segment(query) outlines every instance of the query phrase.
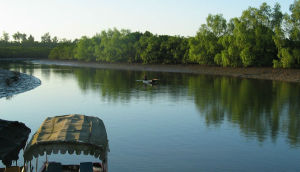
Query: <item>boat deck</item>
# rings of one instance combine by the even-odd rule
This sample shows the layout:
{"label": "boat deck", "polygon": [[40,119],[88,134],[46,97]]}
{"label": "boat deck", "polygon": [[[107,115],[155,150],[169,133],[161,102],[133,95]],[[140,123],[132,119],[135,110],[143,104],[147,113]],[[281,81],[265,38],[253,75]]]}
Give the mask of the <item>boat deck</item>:
{"label": "boat deck", "polygon": [[47,166],[46,162],[41,169],[40,172],[76,172],[84,171],[85,172],[103,172],[102,165],[101,163],[94,163],[88,162],[80,163],[80,165],[62,165],[61,163],[53,162],[49,162]]}

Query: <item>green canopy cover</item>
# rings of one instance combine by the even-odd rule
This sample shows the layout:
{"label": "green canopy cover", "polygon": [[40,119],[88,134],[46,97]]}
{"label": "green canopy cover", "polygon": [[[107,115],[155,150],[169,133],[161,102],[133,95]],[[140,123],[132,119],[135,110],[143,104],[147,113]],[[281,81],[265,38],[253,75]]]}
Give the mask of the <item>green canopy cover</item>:
{"label": "green canopy cover", "polygon": [[49,155],[52,153],[57,154],[60,150],[60,153],[64,154],[67,152],[71,154],[75,153],[79,155],[83,152],[86,155],[92,155],[99,159],[103,160],[107,158],[108,147],[108,143],[106,130],[104,124],[102,120],[96,117],[87,116],[78,114],[73,114],[69,115],[60,116],[52,117],[48,117],[43,123],[27,145],[24,152],[24,157],[25,161],[30,161],[33,157],[37,157],[44,154],[45,152]]}

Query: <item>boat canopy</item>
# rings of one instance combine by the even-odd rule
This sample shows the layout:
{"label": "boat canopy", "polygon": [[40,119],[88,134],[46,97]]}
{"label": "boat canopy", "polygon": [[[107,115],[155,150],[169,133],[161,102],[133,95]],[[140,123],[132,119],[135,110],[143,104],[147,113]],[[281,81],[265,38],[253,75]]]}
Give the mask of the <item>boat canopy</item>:
{"label": "boat canopy", "polygon": [[10,166],[13,159],[14,160],[18,160],[18,157],[20,150],[24,148],[26,144],[26,142],[31,131],[26,125],[20,122],[14,121],[8,121],[0,119],[0,159],[6,166]]}
{"label": "boat canopy", "polygon": [[40,155],[44,155],[45,152],[48,156],[52,153],[56,154],[60,151],[61,154],[65,154],[67,152],[70,154],[76,153],[78,155],[82,153],[82,152],[86,155],[92,155],[97,158],[101,160],[106,160],[107,156],[107,152],[109,151],[108,144],[106,129],[102,120],[96,117],[94,117],[76,114],[72,114],[70,115],[59,116],[53,117],[48,117],[43,123],[27,145],[24,152],[24,160],[28,162],[32,160],[34,156],[36,158]]}

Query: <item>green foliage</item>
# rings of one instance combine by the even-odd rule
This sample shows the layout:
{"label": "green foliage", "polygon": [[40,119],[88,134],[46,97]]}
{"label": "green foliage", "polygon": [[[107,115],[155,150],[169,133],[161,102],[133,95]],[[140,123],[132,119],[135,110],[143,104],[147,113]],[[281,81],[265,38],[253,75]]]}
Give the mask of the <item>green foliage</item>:
{"label": "green foliage", "polygon": [[233,35],[229,35],[229,34],[222,37],[218,40],[218,44],[222,45],[223,49],[222,51],[215,56],[215,63],[224,67],[230,66],[235,67],[241,66],[240,53],[239,49],[236,43],[235,37]]}
{"label": "green foliage", "polygon": [[111,29],[106,32],[107,31],[102,31],[100,35],[98,35],[101,40],[100,44],[96,44],[96,50],[95,52],[97,61],[114,62],[134,62],[134,58],[136,54],[136,50],[134,47],[135,42],[139,40],[140,34],[136,32],[137,33],[132,33],[128,30],[122,30],[120,31],[116,29],[112,30]]}
{"label": "green foliage", "polygon": [[276,57],[276,51],[275,44],[273,40],[273,33],[270,20],[271,15],[271,11],[269,6],[264,2],[259,9],[253,8],[249,8],[243,12],[242,16],[237,20],[235,20],[235,27],[233,32],[233,36],[235,36],[237,41],[236,44],[240,50],[240,55],[242,62],[243,66],[247,67],[248,66],[270,66],[272,63],[274,57]]}
{"label": "green foliage", "polygon": [[69,60],[74,58],[74,53],[75,45],[73,44],[64,43],[52,49],[49,55],[49,59],[67,59]]}
{"label": "green foliage", "polygon": [[281,68],[282,66],[281,62],[277,60],[273,60],[273,68]]}
{"label": "green foliage", "polygon": [[95,45],[93,43],[92,39],[90,39],[85,36],[83,36],[78,42],[76,45],[75,53],[74,58],[78,60],[90,61],[95,60],[94,52],[95,50]]}
{"label": "green foliage", "polygon": [[162,53],[160,51],[160,46],[164,38],[156,36],[152,36],[147,38],[147,44],[144,50],[142,50],[141,57],[142,60],[144,64],[148,63],[162,63]]}
{"label": "green foliage", "polygon": [[293,49],[293,57],[295,58],[296,64],[298,64],[299,66],[300,62],[300,47]]}
{"label": "green foliage", "polygon": [[193,62],[201,64],[216,64],[224,66],[228,66],[227,62],[229,61],[225,58],[223,59],[221,54],[222,47],[220,43],[218,43],[220,39],[222,39],[225,34],[227,34],[227,28],[226,21],[223,17],[223,16],[219,14],[217,15],[212,15],[210,14],[207,18],[207,24],[203,24],[200,28],[195,37],[190,39],[189,44],[190,47],[189,52],[189,57],[191,62]]}
{"label": "green foliage", "polygon": [[223,62],[222,55],[223,54],[219,53],[217,54],[216,54],[214,58],[214,62],[218,65],[220,65],[226,67],[227,66],[227,62],[224,61],[228,61],[227,60],[225,57]]}
{"label": "green foliage", "polygon": [[255,55],[250,51],[250,47],[248,47],[244,48],[241,52],[240,57],[241,55],[242,62],[245,67],[252,65],[255,58]]}
{"label": "green foliage", "polygon": [[197,34],[195,37],[190,39],[189,44],[190,47],[189,52],[189,60],[192,62],[202,64],[214,64],[214,59],[215,55],[219,53],[220,49],[220,46],[216,43],[218,42],[218,38],[210,29],[207,25],[202,25]]}
{"label": "green foliage", "polygon": [[[297,20],[300,9],[299,0],[292,5],[291,6],[291,16],[283,15],[280,10],[280,6],[278,3],[272,8],[264,2],[259,8],[251,7],[244,11],[243,12],[241,17],[232,19],[226,24],[226,20],[220,15],[209,15],[207,18],[207,23],[201,26],[196,36],[190,39],[189,44],[189,60],[192,62],[202,64],[216,64],[224,67],[229,66],[235,67],[242,66],[246,67],[251,66],[271,66],[272,64],[277,67],[295,67],[294,63],[299,61],[297,56],[299,47],[299,19]],[[286,32],[282,29],[287,29],[291,39],[286,39]],[[280,50],[280,48],[290,48],[287,50]],[[283,60],[278,63],[278,58]],[[282,23],[286,23],[286,25],[282,27]]]}
{"label": "green foliage", "polygon": [[282,48],[279,52],[279,55],[281,58],[282,67],[284,68],[288,68],[292,67],[293,62],[294,64],[294,59],[291,52],[290,53],[290,49],[286,48]]}
{"label": "green foliage", "polygon": [[50,44],[51,42],[51,37],[49,33],[50,32],[46,33],[42,36],[41,37],[41,42],[46,44]]}
{"label": "green foliage", "polygon": [[9,41],[9,34],[7,32],[3,32],[3,36],[1,38],[2,41],[7,42]]}
{"label": "green foliage", "polygon": [[[14,41],[9,42],[9,35],[4,32],[0,40],[0,48],[13,47],[36,48],[34,51],[42,47],[52,49],[48,55],[50,59],[71,59],[87,61],[112,62],[170,64],[194,63],[206,65],[216,65],[227,67],[272,66],[276,68],[281,67],[285,68],[300,67],[300,0],[296,0],[290,6],[291,14],[283,14],[277,2],[272,9],[267,3],[263,3],[259,8],[250,7],[242,12],[242,16],[230,19],[228,24],[221,14],[213,15],[209,14],[206,20],[206,24],[202,24],[195,36],[187,38],[179,36],[155,35],[147,31],[143,33],[124,30],[110,29],[97,34],[91,38],[85,36],[73,42],[65,40],[59,42],[57,37],[51,37],[49,33],[45,33],[41,38],[41,42],[35,41],[32,35],[27,36],[26,34],[18,32],[12,35]],[[1,57],[7,55],[11,57],[14,52],[8,52],[9,48],[0,55]],[[27,51],[27,49],[17,48],[21,52]]]}
{"label": "green foliage", "polygon": [[206,20],[207,21],[207,25],[211,32],[217,37],[219,37],[225,34],[226,32],[227,26],[226,21],[223,17],[222,14],[213,15],[209,14]]}
{"label": "green foliage", "polygon": [[0,47],[0,58],[48,58],[48,54],[49,54],[51,49],[50,48],[38,47],[21,47],[17,46],[19,47]]}
{"label": "green foliage", "polygon": [[[56,38],[56,42],[54,42],[50,41],[49,43],[41,41],[42,42],[35,41],[34,37],[31,35],[27,36],[27,34],[18,32],[12,35],[12,36],[14,40],[13,41],[9,41],[9,34],[3,31],[3,35],[0,40],[0,58],[48,58],[49,55],[52,49],[60,44],[60,43],[57,42],[57,38],[55,37]],[[57,51],[55,55],[56,48],[51,55],[51,59],[52,58],[58,57]],[[45,34],[49,37],[51,37],[49,33]]]}
{"label": "green foliage", "polygon": [[282,18],[282,25],[275,28],[275,33],[273,37],[276,47],[278,51],[278,60],[273,62],[273,66],[276,67],[290,68],[293,67],[299,67],[300,63],[300,0],[295,0],[293,4],[290,7],[291,15],[285,14]]}
{"label": "green foliage", "polygon": [[164,60],[164,63],[188,63],[188,49],[189,49],[188,45],[188,41],[187,39],[182,37],[176,36],[171,37],[169,36],[167,41],[162,44],[162,46],[165,46],[166,51],[170,53],[169,58]]}
{"label": "green foliage", "polygon": [[102,31],[101,34],[96,34],[93,38],[83,37],[75,43],[65,44],[60,45],[52,49],[49,58],[54,59],[74,59],[88,61],[113,62],[145,63],[188,63],[188,41],[186,38],[177,36],[154,35],[149,32],[142,33],[136,32],[131,33],[129,30],[124,30],[110,29],[107,31]]}

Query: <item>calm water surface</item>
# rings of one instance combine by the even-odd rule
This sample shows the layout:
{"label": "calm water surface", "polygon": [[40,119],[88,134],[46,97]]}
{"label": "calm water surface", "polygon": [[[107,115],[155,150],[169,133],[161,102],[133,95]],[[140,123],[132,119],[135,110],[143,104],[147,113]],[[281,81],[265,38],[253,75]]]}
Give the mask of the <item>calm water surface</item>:
{"label": "calm water surface", "polygon": [[[116,172],[123,171],[127,172],[140,171],[146,172],[175,171],[292,171],[300,171],[300,85],[291,83],[271,81],[243,79],[174,73],[147,72],[148,78],[159,78],[161,82],[156,86],[144,85],[136,80],[143,78],[144,72],[79,68],[66,67],[24,63],[14,63],[6,64],[2,63],[2,67],[31,74],[41,79],[42,85],[31,91],[16,95],[12,97],[0,99],[0,119],[23,121],[32,130],[31,135],[37,130],[46,117],[74,113],[78,113],[100,117],[105,124],[108,135],[110,149],[109,156],[109,171]],[[50,160],[66,163],[74,163],[78,161],[95,160],[89,156],[51,155]],[[42,156],[39,165],[44,160]]]}

